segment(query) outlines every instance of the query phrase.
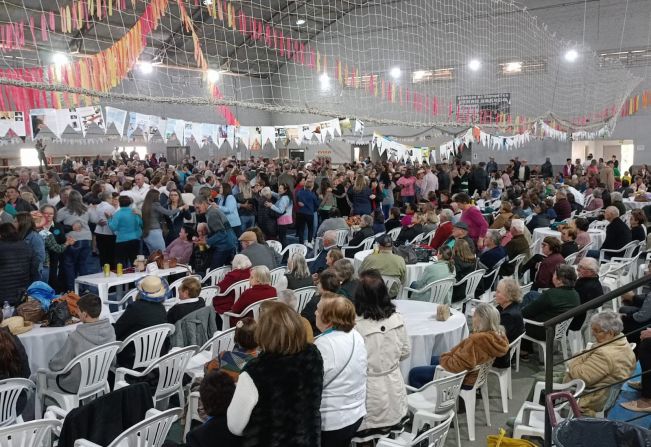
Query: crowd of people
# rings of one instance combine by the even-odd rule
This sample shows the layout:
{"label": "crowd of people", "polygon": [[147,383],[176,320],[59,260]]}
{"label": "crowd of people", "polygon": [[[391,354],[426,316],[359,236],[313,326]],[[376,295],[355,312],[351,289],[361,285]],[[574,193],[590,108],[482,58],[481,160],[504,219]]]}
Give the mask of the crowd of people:
{"label": "crowd of people", "polygon": [[[48,365],[52,371],[61,370],[76,354],[112,340],[123,340],[140,329],[163,323],[176,324],[189,314],[211,304],[218,314],[242,312],[249,305],[272,297],[279,300],[264,303],[259,318],[230,318],[235,330],[235,347],[208,362],[200,390],[209,421],[189,434],[188,446],[205,446],[217,435],[224,445],[348,446],[352,438],[369,439],[403,426],[408,415],[404,382],[419,387],[432,380],[437,364],[451,372],[469,371],[490,360],[498,368],[510,368],[509,344],[525,332],[532,338],[544,340],[543,328],[524,324],[524,318],[542,322],[602,295],[599,258],[602,248],[617,257],[630,241],[646,242],[646,213],[640,209],[628,214],[622,201],[628,197],[646,201],[646,185],[651,182],[651,174],[644,165],[632,174],[619,171],[619,160],[570,160],[556,175],[549,160],[537,168],[516,157],[502,169],[492,160],[475,165],[457,160],[435,165],[363,161],[335,166],[327,158],[309,161],[257,159],[201,161],[191,157],[174,166],[154,153],[141,160],[135,154],[75,162],[66,157],[60,168],[43,174],[25,169],[1,179],[0,189],[0,282],[4,285],[1,300],[14,307],[24,301],[27,288],[35,281],[44,281],[59,293],[73,289],[76,277],[98,271],[103,265],[131,267],[139,255],[164,254],[203,276],[207,271],[227,265],[232,268],[216,285],[222,293],[238,281],[249,280],[250,285],[235,301],[235,293],[217,296],[208,304],[200,295],[202,282],[188,277],[178,291],[179,302],[167,311],[163,305],[170,292],[166,280],[150,275],[137,282],[138,297],[112,325],[100,316],[102,303],[92,292],[82,296],[78,303],[81,323]],[[498,272],[494,295],[496,305],[480,303],[472,316],[472,333],[457,346],[403,376],[398,365],[411,354],[405,321],[392,302],[402,287],[397,283],[388,288],[383,277],[390,276],[417,291],[444,277],[459,281],[479,268]],[[571,328],[579,331],[587,320],[598,347],[570,362],[566,380],[581,378],[589,388],[606,386],[631,375],[636,358],[621,332],[651,323],[646,295],[626,297],[623,318],[610,311],[576,317]],[[27,356],[19,338],[2,329],[0,343],[0,378],[31,376]],[[436,256],[416,282],[405,284],[407,263],[395,248],[416,241]],[[295,290],[316,284],[318,294],[297,314]],[[540,253],[535,253],[532,232],[552,226],[561,230],[561,237],[543,238]],[[628,406],[651,413],[651,379],[642,378],[643,398]],[[587,415],[602,411],[607,392],[580,401]],[[604,243],[596,247],[588,231],[592,221],[606,221]],[[270,242],[305,244],[309,253],[281,254]],[[352,258],[371,237],[377,248],[355,269]],[[643,360],[651,355],[648,332],[642,332],[637,351]],[[451,303],[467,299],[465,285],[454,287],[444,301]],[[80,381],[73,374],[51,385],[72,390]],[[132,366],[134,352],[124,349],[118,356],[118,365]],[[286,264],[286,274],[272,286],[270,270]],[[532,281],[532,291],[523,298],[518,280],[526,276]],[[337,230],[350,231],[346,251],[338,240]],[[463,389],[472,389],[477,375],[471,372],[463,380]],[[484,280],[477,288],[477,297],[494,285]],[[409,299],[429,300],[429,292],[412,293]],[[523,343],[522,358],[526,358],[532,347]],[[576,255],[576,270],[565,258]],[[604,362],[615,350],[619,360]]]}

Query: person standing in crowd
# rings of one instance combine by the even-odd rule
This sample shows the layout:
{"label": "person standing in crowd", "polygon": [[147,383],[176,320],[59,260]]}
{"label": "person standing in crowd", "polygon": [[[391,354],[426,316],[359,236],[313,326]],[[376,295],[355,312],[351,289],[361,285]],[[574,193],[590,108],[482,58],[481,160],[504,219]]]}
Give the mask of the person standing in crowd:
{"label": "person standing in crowd", "polygon": [[36,225],[30,213],[19,212],[16,217],[16,224],[20,239],[24,240],[29,245],[36,256],[38,267],[39,277],[42,277],[46,255],[45,243],[43,239],[36,231]]}
{"label": "person standing in crowd", "polygon": [[351,211],[352,215],[363,215],[367,214],[370,215],[372,211],[371,201],[375,199],[375,195],[373,195],[362,174],[358,174],[355,178],[354,185],[348,189],[347,196],[351,203],[352,210]]}
{"label": "person standing in crowd", "polygon": [[197,214],[204,215],[207,224],[209,232],[207,237],[203,236],[198,239],[197,244],[201,244],[207,248],[214,248],[210,265],[210,269],[221,267],[231,262],[235,255],[237,244],[237,239],[226,217],[220,209],[205,198],[200,196],[195,198],[194,203]]}
{"label": "person standing in crowd", "polygon": [[167,202],[164,206],[166,209],[175,213],[171,218],[164,218],[167,225],[168,234],[165,239],[168,243],[174,240],[178,237],[182,227],[183,227],[185,220],[190,220],[192,216],[190,210],[190,205],[185,203],[181,195],[178,190],[174,189],[168,191],[168,197]]}
{"label": "person standing in crowd", "polygon": [[283,247],[287,245],[287,241],[286,237],[288,228],[293,224],[293,202],[288,184],[278,184],[278,198],[275,204],[270,201],[265,201],[264,206],[276,212],[278,215],[277,221],[278,237]]}
{"label": "person standing in crowd", "polygon": [[115,257],[116,237],[108,224],[108,216],[112,216],[117,210],[113,205],[113,193],[106,191],[100,194],[101,202],[91,211],[90,219],[95,225],[95,237],[99,254],[99,262],[101,267],[107,264],[112,266],[116,264]]}
{"label": "person standing in crowd", "polygon": [[63,262],[63,268],[65,272],[66,282],[66,286],[68,290],[74,290],[74,282],[77,277],[88,273],[88,260],[90,256],[92,236],[89,226],[89,215],[88,208],[83,204],[81,194],[74,190],[69,193],[66,206],[59,211],[56,218],[58,222],[62,222],[66,230],[66,237],[70,237],[76,241],[73,245],[69,246],[64,253]]}
{"label": "person standing in crowd", "polygon": [[115,249],[116,257],[116,263],[120,263],[124,266],[132,265],[140,251],[140,242],[142,234],[143,223],[140,214],[131,208],[132,200],[129,196],[120,195],[118,199],[120,209],[113,214],[106,213],[105,216],[108,220],[109,227],[116,236],[116,245]]}
{"label": "person standing in crowd", "polygon": [[242,233],[242,227],[238,209],[237,201],[232,192],[231,184],[227,182],[222,182],[220,186],[220,192],[217,198],[217,204],[219,209],[224,213],[227,218],[232,230],[234,231],[236,236],[239,237]]}
{"label": "person standing in crowd", "polygon": [[488,228],[488,224],[481,212],[476,206],[471,203],[470,197],[467,194],[462,193],[455,195],[454,200],[462,210],[460,221],[465,223],[468,227],[468,234],[479,250],[483,249],[484,239]]}
{"label": "person standing in crowd", "polygon": [[312,189],[314,185],[312,180],[308,179],[305,183],[303,188],[299,190],[296,194],[297,205],[298,207],[296,214],[296,232],[299,240],[299,244],[304,244],[305,238],[305,228],[307,225],[307,246],[312,248],[313,244],[312,242],[314,234],[314,218],[319,206],[319,199]]}
{"label": "person standing in crowd", "polygon": [[256,225],[256,201],[250,183],[245,180],[240,180],[238,183],[238,192],[235,196],[237,203],[240,220],[243,232]]}
{"label": "person standing in crowd", "polygon": [[149,189],[146,193],[142,206],[142,211],[143,233],[142,231],[143,241],[151,254],[157,251],[164,251],[166,246],[165,237],[169,231],[171,224],[171,218],[177,214],[178,210],[174,211],[164,208],[160,203],[160,192],[154,189]]}
{"label": "person standing in crowd", "polygon": [[12,223],[4,223],[0,225],[0,282],[3,292],[2,299],[13,306],[17,305],[22,299],[25,292],[31,283],[40,279],[38,269],[39,263],[37,255],[27,242],[20,238],[17,228]]}

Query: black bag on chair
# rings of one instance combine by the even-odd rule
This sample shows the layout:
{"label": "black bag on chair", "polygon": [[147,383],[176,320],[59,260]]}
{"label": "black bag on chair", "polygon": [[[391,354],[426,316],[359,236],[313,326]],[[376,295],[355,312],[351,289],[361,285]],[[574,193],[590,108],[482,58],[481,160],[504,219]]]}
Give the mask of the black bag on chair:
{"label": "black bag on chair", "polygon": [[406,264],[416,264],[418,261],[416,251],[414,246],[399,246],[393,248],[393,253],[400,256],[404,259]]}
{"label": "black bag on chair", "polygon": [[64,301],[56,301],[51,304],[47,314],[48,327],[62,327],[66,325],[67,321],[71,319],[71,315],[69,311],[67,303]]}

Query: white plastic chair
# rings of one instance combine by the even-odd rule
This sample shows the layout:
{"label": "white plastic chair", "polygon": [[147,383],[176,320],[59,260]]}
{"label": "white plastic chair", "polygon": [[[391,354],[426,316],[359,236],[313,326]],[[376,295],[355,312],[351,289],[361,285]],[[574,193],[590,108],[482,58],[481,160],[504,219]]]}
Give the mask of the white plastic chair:
{"label": "white plastic chair", "polygon": [[391,237],[392,241],[395,241],[399,235],[402,228],[403,227],[398,227],[386,232],[387,235]]}
{"label": "white plastic chair", "polygon": [[215,286],[224,278],[226,274],[232,270],[231,266],[224,266],[208,271],[201,281],[201,283],[210,286]]}
{"label": "white plastic chair", "polygon": [[124,311],[130,302],[135,300],[139,292],[139,291],[136,287],[125,294],[123,296],[119,301],[104,301],[104,305],[105,304],[112,306],[116,306],[119,308],[119,312]]}
{"label": "white plastic chair", "polygon": [[521,345],[521,341],[524,335],[524,332],[512,342],[509,347],[510,367],[506,368],[499,368],[491,367],[489,373],[497,375],[502,403],[503,413],[508,413],[508,399],[512,399],[512,369],[514,362],[514,358],[515,356],[516,372],[519,372],[519,358]]}
{"label": "white plastic chair", "polygon": [[[43,410],[42,406],[45,396],[53,399],[63,410],[68,411],[79,406],[80,401],[97,396],[100,393],[108,393],[110,389],[107,379],[110,367],[122,342],[117,341],[95,347],[75,357],[60,371],[55,372],[44,368],[38,370],[36,384],[35,414],[36,418],[40,418]],[[68,374],[77,366],[79,372],[80,381],[78,391],[74,394],[66,393],[58,388],[50,389],[47,385],[47,378]]]}
{"label": "white plastic chair", "polygon": [[251,286],[249,280],[243,280],[235,283],[230,286],[223,292],[220,290],[213,298],[222,298],[228,296],[232,292],[234,292],[234,302],[236,302],[239,298],[243,292],[245,290]]}
{"label": "white plastic chair", "polygon": [[48,447],[52,446],[51,434],[60,429],[62,422],[55,419],[42,419],[33,421],[15,424],[0,428],[0,446],[5,447]]}
{"label": "white plastic chair", "polygon": [[455,282],[455,277],[449,277],[434,281],[426,285],[420,289],[415,289],[408,287],[404,287],[402,291],[406,292],[417,293],[429,292],[429,303],[445,304],[449,304],[451,300],[451,290]]}
{"label": "white plastic chair", "polygon": [[271,283],[271,285],[275,287],[283,276],[284,276],[287,270],[286,267],[282,266],[283,267],[278,267],[270,271]]}
{"label": "white plastic chair", "polygon": [[566,257],[564,261],[566,265],[568,265],[573,266],[576,262],[579,252],[574,252],[576,253],[571,254]]}
{"label": "white plastic chair", "polygon": [[350,232],[349,230],[341,229],[339,230],[335,230],[336,234],[336,244],[338,247],[342,247],[346,245]]}
{"label": "white plastic chair", "polygon": [[283,249],[282,247],[282,243],[278,241],[274,240],[267,240],[266,242],[269,247],[270,247],[279,254],[282,254]]}
{"label": "white plastic chair", "polygon": [[636,248],[638,248],[640,245],[639,241],[635,240],[630,242],[621,248],[619,249],[600,249],[599,263],[604,263],[610,260],[605,258],[608,256],[612,257],[614,256],[622,258],[631,258]]}
{"label": "white plastic chair", "polygon": [[527,293],[529,293],[530,292],[533,285],[533,282],[530,282],[530,283],[523,285],[520,286],[521,294],[523,296]]}
{"label": "white plastic chair", "polygon": [[153,397],[154,406],[161,401],[167,400],[174,394],[178,395],[181,409],[185,406],[185,401],[182,382],[183,376],[188,363],[198,348],[198,346],[193,345],[174,350],[167,354],[153,361],[147,368],[140,372],[124,367],[117,368],[115,375],[115,384],[114,389],[119,389],[129,385],[126,381],[127,376],[138,378],[145,377],[154,370],[158,370],[159,377]]}
{"label": "white plastic chair", "polygon": [[376,236],[372,236],[365,239],[359,244],[355,246],[343,246],[341,249],[344,256],[345,258],[346,256],[346,250],[360,249],[361,250],[370,250],[372,247]]}
{"label": "white plastic chair", "polygon": [[219,287],[217,286],[208,286],[202,288],[199,297],[204,299],[205,305],[207,307],[209,307],[213,305],[212,299],[219,293]]}
{"label": "white plastic chair", "polygon": [[317,288],[313,286],[309,286],[294,290],[294,293],[297,299],[297,303],[296,312],[300,314],[305,307],[310,301],[314,296],[317,290]]}
{"label": "white plastic chair", "polygon": [[[539,437],[544,439],[544,423],[546,409],[544,405],[539,404],[541,394],[545,387],[544,382],[537,382],[534,388],[533,402],[529,402],[525,401],[521,407],[516,417],[513,432],[513,438],[520,439],[524,436],[530,436]],[[575,379],[563,384],[553,384],[553,391],[569,390],[574,389],[572,393],[575,398],[579,396],[585,389],[585,383],[579,379]],[[557,421],[561,422],[560,410],[567,405],[567,401],[554,407]]]}
{"label": "white plastic chair", "polygon": [[231,328],[224,331],[217,331],[197,352],[190,360],[185,372],[194,378],[204,377],[204,365],[214,358],[220,353],[224,351],[229,351],[233,349],[234,345],[234,334],[235,328]]}
{"label": "white plastic chair", "polygon": [[[573,319],[573,317],[556,325],[554,338],[554,342],[559,342],[561,345],[561,349],[564,359],[568,359],[568,349],[567,330]],[[547,358],[546,357],[545,340],[539,340],[529,336],[525,332],[523,339],[528,340],[539,346],[539,355],[543,361],[543,368],[545,367]],[[527,324],[542,327],[545,323],[527,319],[524,319],[525,328]]]}
{"label": "white plastic chair", "polygon": [[151,362],[159,358],[166,339],[169,334],[174,333],[175,329],[174,325],[166,323],[142,329],[132,334],[122,341],[117,353],[122,352],[129,344],[133,344],[135,356],[133,366],[134,369],[140,368],[148,366]]}
{"label": "white plastic chair", "polygon": [[[175,421],[181,417],[182,413],[182,408],[173,408],[165,411],[159,411],[155,409],[151,409],[147,411],[145,420],[127,429],[111,442],[107,447],[121,447],[125,446],[134,447],[161,447],[165,441],[169,431]],[[82,438],[75,441],[74,447],[102,447],[97,444]]]}
{"label": "white plastic chair", "polygon": [[402,291],[403,286],[400,278],[386,275],[381,275],[384,281],[390,296],[393,294],[391,292],[395,285],[397,288],[397,292],[394,298],[400,299]]}
{"label": "white plastic chair", "polygon": [[[485,290],[479,298],[472,298],[470,302],[474,305],[481,303],[492,303],[494,299],[494,292],[497,285],[497,280],[501,266],[507,261],[506,256],[497,262],[493,267],[492,270],[488,271],[484,275],[482,279],[483,283],[486,288]],[[483,264],[479,263],[479,266],[486,270],[486,268]]]}
{"label": "white plastic chair", "polygon": [[514,270],[513,277],[519,285],[520,284],[519,271],[519,269],[524,260],[525,256],[524,254],[521,254],[510,260],[506,263],[514,265]]}
{"label": "white plastic chair", "polygon": [[17,413],[17,405],[19,397],[23,391],[29,393],[33,393],[37,386],[30,380],[22,378],[9,378],[11,379],[0,380],[0,427],[2,427],[23,422],[22,416]]}
{"label": "white plastic chair", "polygon": [[399,446],[408,447],[414,447],[421,446],[423,442],[427,442],[427,447],[441,447],[445,445],[450,426],[455,414],[450,414],[447,418],[438,425],[426,431],[418,436],[405,432],[400,434],[396,439],[385,438],[381,438],[376,445],[376,447],[395,447]]}
{"label": "white plastic chair", "polygon": [[254,320],[258,320],[261,305],[265,302],[272,301],[277,301],[277,298],[268,298],[256,302],[251,304],[245,308],[242,312],[238,314],[231,312],[225,312],[222,316],[223,323],[222,328],[226,329],[230,328],[230,318],[236,318],[240,319],[246,317],[248,313],[252,312]]}
{"label": "white plastic chair", "polygon": [[434,236],[436,232],[436,230],[429,231],[431,232],[426,233],[422,239],[422,243],[428,245],[430,245],[431,241]]}
{"label": "white plastic chair", "polygon": [[457,439],[459,445],[461,446],[459,426],[456,413],[457,402],[463,380],[466,374],[466,371],[441,377],[426,384],[418,390],[407,385],[407,400],[409,411],[414,415],[412,426],[412,434],[416,434],[426,422],[433,426],[442,422],[452,415],[454,416]]}
{"label": "white plastic chair", "polygon": [[411,245],[417,245],[421,244],[425,236],[424,232],[414,237],[410,242]]}
{"label": "white plastic chair", "polygon": [[169,285],[169,295],[168,299],[177,297],[178,299],[179,295],[179,289],[183,281],[189,278],[196,278],[201,284],[202,278],[200,275],[189,275],[178,279]]}
{"label": "white plastic chair", "polygon": [[184,428],[183,437],[183,441],[187,443],[187,434],[189,433],[193,420],[203,422],[199,414],[199,409],[200,395],[199,391],[194,391],[189,394],[188,399],[188,407],[186,412]]}
{"label": "white plastic chair", "polygon": [[487,270],[482,269],[478,269],[470,273],[463,278],[459,281],[455,283],[453,287],[457,287],[461,286],[465,284],[465,291],[464,298],[457,302],[452,303],[452,307],[462,312],[466,303],[473,299],[474,299],[476,290],[486,271]]}
{"label": "white plastic chair", "polygon": [[283,256],[287,253],[289,258],[290,257],[295,253],[299,253],[305,257],[306,257],[308,251],[307,247],[301,244],[290,244],[282,250],[280,254]]}

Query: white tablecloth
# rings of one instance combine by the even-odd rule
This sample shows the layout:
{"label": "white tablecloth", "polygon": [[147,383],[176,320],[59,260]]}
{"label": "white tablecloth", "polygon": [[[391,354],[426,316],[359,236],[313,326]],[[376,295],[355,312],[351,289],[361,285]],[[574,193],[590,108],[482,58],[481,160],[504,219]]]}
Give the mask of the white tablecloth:
{"label": "white tablecloth", "polygon": [[32,373],[34,373],[40,368],[47,368],[50,360],[63,346],[70,332],[76,330],[78,324],[74,324],[62,327],[40,327],[40,325],[35,324],[33,329],[23,334],[17,335],[24,346],[26,351]]}
{"label": "white tablecloth", "polygon": [[[415,281],[419,279],[422,275],[425,268],[432,263],[428,263],[424,263],[408,264],[406,267],[406,277],[404,285],[408,287]],[[364,250],[356,253],[354,257],[354,265],[355,271],[359,273],[359,269],[364,259],[373,252],[372,248],[371,250]],[[406,298],[405,296],[401,296],[401,298]]]}
{"label": "white tablecloth", "polygon": [[[562,234],[558,231],[553,230],[550,228],[547,227],[543,228],[535,228],[532,236],[534,245],[534,253],[542,253],[541,245],[544,238],[548,236],[556,237],[560,240]],[[598,249],[605,240],[606,234],[604,230],[590,229],[588,231],[590,235],[592,243],[591,249]]]}
{"label": "white tablecloth", "polygon": [[624,208],[628,210],[643,208],[644,206],[651,205],[651,202],[638,202],[633,200],[629,198],[623,199]]}
{"label": "white tablecloth", "polygon": [[410,339],[411,347],[411,355],[401,363],[400,368],[406,382],[409,372],[413,367],[429,365],[433,355],[439,355],[448,351],[467,337],[469,333],[465,316],[456,310],[451,309],[451,316],[446,322],[436,321],[437,304],[419,301],[405,300],[393,300],[394,304],[405,320],[407,333]]}

